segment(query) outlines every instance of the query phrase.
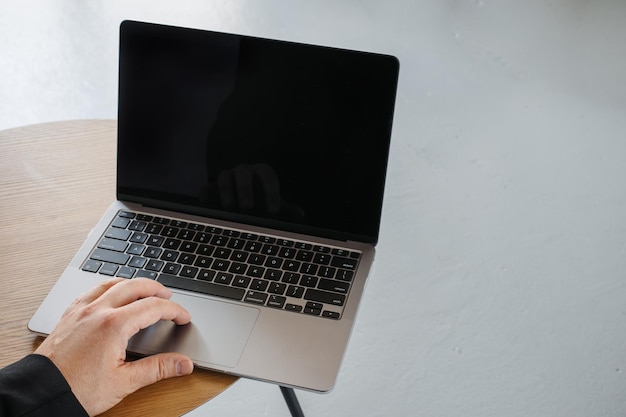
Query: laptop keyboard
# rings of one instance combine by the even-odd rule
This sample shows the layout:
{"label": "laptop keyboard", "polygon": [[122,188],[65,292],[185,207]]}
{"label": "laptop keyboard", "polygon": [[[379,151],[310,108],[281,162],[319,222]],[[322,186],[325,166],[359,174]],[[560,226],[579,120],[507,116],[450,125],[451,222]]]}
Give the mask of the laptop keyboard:
{"label": "laptop keyboard", "polygon": [[166,286],[257,305],[332,319],[340,318],[360,256],[359,252],[265,235],[147,215],[128,211],[119,211],[81,268],[85,271],[126,278],[144,277],[154,279]]}

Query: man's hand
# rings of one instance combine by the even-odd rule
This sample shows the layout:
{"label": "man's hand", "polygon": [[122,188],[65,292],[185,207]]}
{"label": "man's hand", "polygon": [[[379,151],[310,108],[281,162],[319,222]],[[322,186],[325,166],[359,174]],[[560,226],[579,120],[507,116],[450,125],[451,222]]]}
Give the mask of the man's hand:
{"label": "man's hand", "polygon": [[193,363],[187,356],[176,353],[164,353],[143,358],[133,362],[125,362],[127,341],[140,330],[160,320],[171,320],[180,325],[190,323],[190,314],[179,305],[169,300],[171,291],[155,281],[147,279],[113,279],[102,283],[73,302],[50,335],[45,339],[35,353],[49,357],[65,377],[76,397],[90,415],[97,415],[111,408],[128,395],[140,388],[166,378],[190,374],[193,369]]}

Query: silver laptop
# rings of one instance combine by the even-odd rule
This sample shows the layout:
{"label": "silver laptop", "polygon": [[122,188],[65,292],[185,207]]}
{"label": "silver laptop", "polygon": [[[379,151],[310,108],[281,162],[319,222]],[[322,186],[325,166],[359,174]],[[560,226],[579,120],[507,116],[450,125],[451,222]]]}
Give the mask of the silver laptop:
{"label": "silver laptop", "polygon": [[191,311],[192,323],[183,327],[164,321],[147,328],[131,339],[127,350],[142,355],[174,350],[188,354],[197,366],[287,386],[322,392],[330,390],[335,382],[371,266],[378,237],[399,66],[397,59],[387,55],[129,21],[124,21],[120,28],[117,200],[109,208],[29,322],[31,331],[49,335],[70,302],[106,277],[150,277],[173,289],[172,299]]}

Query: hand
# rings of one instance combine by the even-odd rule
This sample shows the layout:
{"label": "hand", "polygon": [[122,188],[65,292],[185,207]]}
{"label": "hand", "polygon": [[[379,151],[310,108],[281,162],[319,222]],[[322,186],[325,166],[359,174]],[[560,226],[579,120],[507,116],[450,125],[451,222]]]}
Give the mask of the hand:
{"label": "hand", "polygon": [[104,412],[138,389],[166,378],[189,374],[193,371],[193,363],[187,356],[176,353],[163,353],[147,357],[131,362],[125,362],[127,341],[140,330],[160,320],[171,320],[180,325],[190,323],[190,314],[179,305],[169,300],[171,291],[155,281],[147,279],[135,279],[129,280],[119,278],[105,281],[73,302],[64,314],[56,327],[35,352],[50,358],[67,380],[74,394],[90,416]]}

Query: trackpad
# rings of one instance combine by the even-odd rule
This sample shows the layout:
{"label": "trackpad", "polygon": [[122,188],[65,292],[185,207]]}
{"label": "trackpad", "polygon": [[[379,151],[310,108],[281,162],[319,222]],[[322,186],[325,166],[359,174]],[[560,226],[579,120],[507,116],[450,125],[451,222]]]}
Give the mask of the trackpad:
{"label": "trackpad", "polygon": [[161,321],[141,331],[129,341],[128,350],[135,353],[146,354],[174,351],[186,354],[199,366],[219,365],[232,368],[236,366],[258,317],[259,309],[188,295],[174,293],[171,299],[185,307],[191,313],[192,321],[189,325],[179,326],[170,321]]}

